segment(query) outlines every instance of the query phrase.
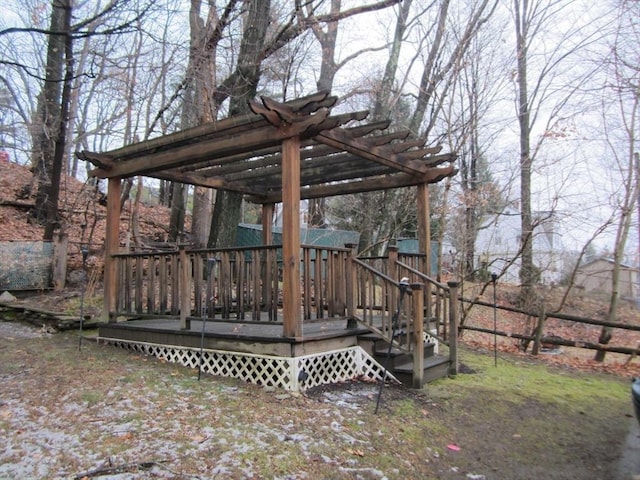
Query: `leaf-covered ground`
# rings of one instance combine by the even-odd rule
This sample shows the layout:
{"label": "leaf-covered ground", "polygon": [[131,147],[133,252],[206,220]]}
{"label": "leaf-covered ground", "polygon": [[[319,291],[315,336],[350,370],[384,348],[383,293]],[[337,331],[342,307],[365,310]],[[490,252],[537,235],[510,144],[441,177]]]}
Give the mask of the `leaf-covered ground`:
{"label": "leaf-covered ground", "polygon": [[14,322],[0,322],[0,478],[60,479],[77,478],[125,479],[167,478],[188,479],[244,479],[257,478],[292,479],[575,479],[633,478],[634,471],[619,471],[619,458],[633,419],[627,381],[611,375],[589,375],[566,369],[554,369],[519,357],[501,356],[495,368],[492,356],[469,352],[462,354],[465,374],[433,384],[421,392],[394,387],[384,388],[380,412],[374,415],[377,385],[356,383],[321,388],[299,395],[205,375],[199,382],[195,371],[84,340],[81,351],[75,333],[46,334]]}

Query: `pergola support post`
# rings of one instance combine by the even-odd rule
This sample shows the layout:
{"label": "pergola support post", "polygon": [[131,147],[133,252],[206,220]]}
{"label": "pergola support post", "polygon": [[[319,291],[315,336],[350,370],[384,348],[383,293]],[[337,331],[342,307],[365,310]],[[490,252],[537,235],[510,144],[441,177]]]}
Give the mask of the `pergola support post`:
{"label": "pergola support post", "polygon": [[[275,268],[272,262],[277,262],[277,256],[270,251],[265,251],[262,257],[260,266],[262,282],[261,293],[265,307],[270,315],[274,307],[272,286],[273,284],[273,273]],[[262,245],[273,245],[273,220],[275,208],[275,203],[263,203],[261,212],[262,234]]]}
{"label": "pergola support post", "polygon": [[[417,185],[417,222],[419,251],[425,254],[422,266],[422,272],[430,278],[432,274],[431,263],[431,258],[432,254],[431,249],[430,209],[429,192],[429,184],[424,183]],[[431,322],[432,310],[431,284],[427,283],[423,291],[424,297],[424,303],[427,320]]]}
{"label": "pergola support post", "polygon": [[302,337],[302,315],[301,310],[302,304],[300,278],[301,247],[300,236],[300,142],[299,137],[295,136],[282,141],[282,184],[283,220],[283,244],[283,337]]}
{"label": "pergola support post", "polygon": [[112,257],[119,252],[120,207],[121,187],[121,179],[118,177],[108,179],[107,211],[106,222],[105,247],[104,284],[104,304],[102,316],[103,321],[111,323],[116,322],[117,280],[117,275],[116,260]]}

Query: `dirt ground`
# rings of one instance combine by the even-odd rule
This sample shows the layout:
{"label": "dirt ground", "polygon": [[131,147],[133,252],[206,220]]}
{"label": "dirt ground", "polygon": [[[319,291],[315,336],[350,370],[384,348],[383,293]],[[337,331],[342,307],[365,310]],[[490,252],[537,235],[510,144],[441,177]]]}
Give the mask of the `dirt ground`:
{"label": "dirt ground", "polygon": [[419,391],[396,387],[384,387],[380,412],[374,414],[378,385],[356,382],[321,388],[300,394],[245,384],[231,379],[204,376],[199,382],[195,371],[85,340],[80,344],[75,332],[50,334],[16,322],[0,322],[0,478],[59,479],[149,479],[153,478],[192,479],[485,479],[635,479],[640,474],[630,462],[620,471],[626,440],[634,423],[627,381],[610,375],[589,375],[564,369],[554,369],[520,358],[501,355],[496,368],[490,355],[463,352],[463,371],[467,372]]}

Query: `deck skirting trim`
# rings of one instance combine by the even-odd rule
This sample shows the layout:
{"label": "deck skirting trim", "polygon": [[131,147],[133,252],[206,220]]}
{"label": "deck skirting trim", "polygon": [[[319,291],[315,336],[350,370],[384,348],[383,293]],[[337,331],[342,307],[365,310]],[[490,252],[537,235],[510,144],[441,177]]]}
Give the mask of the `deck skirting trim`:
{"label": "deck skirting trim", "polygon": [[[369,381],[380,381],[386,370],[359,346],[350,347],[295,357],[284,357],[218,350],[159,344],[103,337],[99,337],[97,341],[147,355],[151,355],[163,360],[196,369],[202,368],[202,372],[218,376],[236,378],[250,383],[293,391],[303,391],[317,386],[341,382],[360,378]],[[400,383],[391,373],[386,372],[386,380]]]}

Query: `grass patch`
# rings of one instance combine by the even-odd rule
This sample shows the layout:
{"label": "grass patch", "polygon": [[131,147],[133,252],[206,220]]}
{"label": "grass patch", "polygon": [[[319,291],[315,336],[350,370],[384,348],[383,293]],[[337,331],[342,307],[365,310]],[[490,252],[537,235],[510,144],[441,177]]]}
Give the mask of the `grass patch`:
{"label": "grass patch", "polygon": [[[73,471],[68,471],[69,458],[52,456],[49,476],[86,470],[113,458],[118,464],[143,460],[165,461],[170,469],[192,477],[217,469],[224,478],[318,478],[459,479],[482,474],[488,479],[601,479],[615,463],[620,444],[628,431],[632,411],[628,381],[607,375],[595,375],[554,368],[523,357],[501,356],[496,369],[491,355],[462,350],[462,362],[475,372],[436,382],[421,391],[390,386],[383,390],[381,410],[374,416],[377,390],[372,384],[346,383],[305,395],[283,395],[283,391],[263,388],[234,380],[205,375],[197,382],[197,371],[88,341],[79,353],[75,334],[57,334],[50,337],[16,341],[0,338],[0,372],[5,374],[0,405],[0,433],[15,449],[39,447],[42,432],[65,432],[57,451],[64,451],[67,440],[77,439],[83,449],[73,457]],[[4,457],[0,451],[0,464],[22,465],[35,460],[24,453],[13,457],[8,449]],[[67,409],[80,399],[93,408]]]}

